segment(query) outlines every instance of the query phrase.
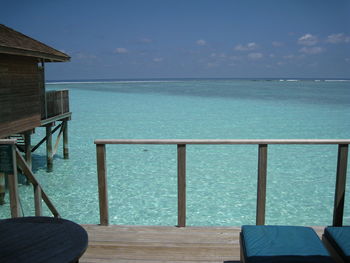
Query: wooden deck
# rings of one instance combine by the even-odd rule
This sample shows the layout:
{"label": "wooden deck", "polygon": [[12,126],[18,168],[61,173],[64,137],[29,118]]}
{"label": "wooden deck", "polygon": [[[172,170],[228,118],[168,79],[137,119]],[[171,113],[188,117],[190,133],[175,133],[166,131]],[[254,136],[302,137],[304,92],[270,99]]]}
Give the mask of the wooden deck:
{"label": "wooden deck", "polygon": [[[140,263],[200,263],[239,263],[240,255],[239,237],[240,227],[187,227],[183,228],[160,226],[112,226],[82,225],[87,230],[89,237],[89,245],[87,250],[80,260],[79,263],[129,263],[133,262]],[[323,232],[324,227],[314,227],[320,237]]]}

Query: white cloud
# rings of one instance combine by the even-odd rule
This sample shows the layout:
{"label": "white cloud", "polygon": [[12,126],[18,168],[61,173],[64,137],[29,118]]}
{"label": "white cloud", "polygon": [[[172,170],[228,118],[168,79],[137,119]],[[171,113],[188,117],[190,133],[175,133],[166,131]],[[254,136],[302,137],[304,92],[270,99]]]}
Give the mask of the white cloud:
{"label": "white cloud", "polygon": [[334,44],[343,43],[350,43],[350,36],[346,36],[346,35],[342,33],[337,33],[339,34],[333,34],[328,36],[326,42]]}
{"label": "white cloud", "polygon": [[273,41],[272,44],[272,46],[276,47],[280,47],[284,45],[284,43],[276,41]]}
{"label": "white cloud", "polygon": [[227,57],[228,56],[224,53],[212,53],[211,52],[210,57],[215,58],[219,58],[223,59]]}
{"label": "white cloud", "polygon": [[237,56],[230,56],[229,59],[232,60],[240,60],[241,58]]}
{"label": "white cloud", "polygon": [[80,53],[74,54],[74,56],[75,58],[80,59],[96,59],[97,57],[96,55],[83,53],[82,52],[78,52]]}
{"label": "white cloud", "polygon": [[207,43],[205,40],[201,39],[199,40],[198,41],[197,39],[196,44],[200,46],[205,46]]}
{"label": "white cloud", "polygon": [[317,47],[304,47],[299,50],[299,52],[307,54],[318,54],[324,52],[325,50],[324,48],[316,46]]}
{"label": "white cloud", "polygon": [[258,48],[258,46],[255,42],[251,42],[245,45],[241,45],[243,44],[236,45],[234,49],[238,51],[249,51],[254,50]]}
{"label": "white cloud", "polygon": [[318,43],[318,39],[317,37],[310,34],[306,34],[298,39],[298,43],[301,45],[312,46]]}
{"label": "white cloud", "polygon": [[255,60],[260,59],[264,56],[263,55],[262,53],[249,53],[248,56],[248,58]]}
{"label": "white cloud", "polygon": [[139,42],[144,43],[149,43],[153,42],[152,39],[147,38],[143,38],[139,40]]}
{"label": "white cloud", "polygon": [[153,58],[153,62],[154,62],[158,63],[163,61],[163,58],[159,57],[161,58]]}
{"label": "white cloud", "polygon": [[296,57],[292,54],[287,55],[283,56],[284,59],[292,59]]}
{"label": "white cloud", "polygon": [[120,48],[116,48],[114,51],[114,53],[121,54],[129,53],[127,52],[129,51],[125,48],[124,48],[118,47]]}
{"label": "white cloud", "polygon": [[219,64],[218,63],[210,62],[208,64],[207,62],[207,67],[210,68],[214,68],[219,66]]}

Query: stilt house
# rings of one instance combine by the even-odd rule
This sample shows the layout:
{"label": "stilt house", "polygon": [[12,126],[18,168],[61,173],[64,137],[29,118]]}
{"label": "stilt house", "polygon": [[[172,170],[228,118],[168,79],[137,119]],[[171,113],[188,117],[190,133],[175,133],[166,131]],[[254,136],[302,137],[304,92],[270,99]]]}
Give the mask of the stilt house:
{"label": "stilt house", "polygon": [[[46,127],[46,136],[43,140],[48,145],[48,171],[52,165],[54,150],[52,150],[51,136],[52,134],[51,128],[55,126],[58,121],[62,132],[67,138],[67,122],[70,118],[68,90],[56,91],[46,91],[45,88],[44,66],[46,62],[63,62],[71,60],[68,55],[27,36],[10,28],[0,24],[0,139],[17,136],[19,145],[25,153],[27,162],[31,164],[31,158],[30,154],[33,150],[30,141],[30,137],[36,127]],[[68,158],[68,149],[64,149],[65,158]]]}

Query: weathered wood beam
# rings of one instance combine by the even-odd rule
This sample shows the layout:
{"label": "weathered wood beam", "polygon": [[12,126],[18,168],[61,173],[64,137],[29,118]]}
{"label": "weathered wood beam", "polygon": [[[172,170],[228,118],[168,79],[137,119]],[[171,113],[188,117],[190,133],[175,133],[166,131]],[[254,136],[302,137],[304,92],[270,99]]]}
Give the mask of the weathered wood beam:
{"label": "weathered wood beam", "polygon": [[97,163],[98,185],[99,198],[100,220],[100,224],[106,226],[109,224],[109,219],[108,198],[108,189],[107,180],[106,159],[106,150],[105,145],[96,145]]}
{"label": "weathered wood beam", "polygon": [[64,125],[63,134],[63,153],[64,159],[69,159],[69,155],[68,140],[68,121],[63,121],[63,127]]}
{"label": "weathered wood beam", "polygon": [[267,144],[261,144],[259,145],[258,162],[258,171],[257,192],[257,198],[256,219],[256,225],[264,225],[265,223],[265,218],[266,196],[266,188],[267,166]]}
{"label": "weathered wood beam", "polygon": [[348,152],[348,145],[340,144],[338,147],[338,154],[337,169],[335,189],[334,207],[333,216],[333,226],[342,226],[343,222],[344,205],[345,199],[346,177],[347,172]]}
{"label": "weathered wood beam", "polygon": [[68,112],[66,113],[52,117],[42,120],[41,121],[41,126],[46,126],[46,125],[56,121],[60,121],[64,119],[70,119],[72,114],[71,112]]}
{"label": "weathered wood beam", "polygon": [[22,170],[24,174],[32,184],[35,187],[39,187],[41,190],[42,199],[45,203],[51,212],[55,217],[60,217],[60,215],[55,207],[45,192],[32,171],[29,167],[19,151],[17,149],[16,152],[17,163]]}
{"label": "weathered wood beam", "polygon": [[222,144],[224,145],[229,144],[256,144],[254,145],[263,144],[317,144],[350,144],[350,139],[239,139],[235,140],[229,139],[205,139],[201,140],[189,139],[186,140],[182,139],[129,139],[98,139],[93,143],[98,144],[205,144],[209,145]]}
{"label": "weathered wood beam", "polygon": [[38,185],[33,185],[34,195],[34,200],[35,212],[35,216],[42,216],[42,194],[41,187]]}
{"label": "weathered wood beam", "polygon": [[21,216],[18,187],[17,171],[16,154],[15,149],[15,145],[11,145],[13,169],[13,173],[11,174],[7,174],[8,178],[9,194],[10,200],[10,204],[11,216],[12,218]]}
{"label": "weathered wood beam", "polygon": [[25,148],[24,146],[25,158],[27,163],[30,168],[32,167],[32,159],[31,142],[31,137],[32,131],[26,131],[24,134],[24,138]]}
{"label": "weathered wood beam", "polygon": [[48,172],[52,172],[53,170],[53,158],[52,141],[52,127],[49,123],[46,127],[46,145],[47,163],[47,170]]}
{"label": "weathered wood beam", "polygon": [[186,145],[182,144],[178,145],[177,146],[177,151],[178,155],[177,159],[178,167],[178,223],[177,227],[185,227],[186,225]]}
{"label": "weathered wood beam", "polygon": [[[31,152],[36,152],[34,151],[42,145],[40,144],[42,144],[46,141],[47,137],[46,135],[37,145],[32,148]],[[55,127],[52,131],[52,135],[53,134],[60,128],[62,124],[59,124],[59,125]]]}
{"label": "weathered wood beam", "polygon": [[5,185],[5,173],[1,173],[0,171],[0,205],[3,205],[5,202],[5,192],[6,194]]}
{"label": "weathered wood beam", "polygon": [[57,137],[53,151],[52,155],[53,155],[54,157],[57,152],[61,136],[62,136],[64,128],[64,124],[62,122],[61,127],[61,128]]}

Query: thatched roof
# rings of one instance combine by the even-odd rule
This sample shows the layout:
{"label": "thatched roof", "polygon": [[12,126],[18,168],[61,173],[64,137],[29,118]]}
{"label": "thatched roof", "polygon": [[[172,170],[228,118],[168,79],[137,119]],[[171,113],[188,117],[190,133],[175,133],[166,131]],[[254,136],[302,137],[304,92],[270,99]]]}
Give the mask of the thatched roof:
{"label": "thatched roof", "polygon": [[58,62],[69,61],[70,57],[66,54],[44,44],[38,41],[23,34],[5,26],[5,25],[0,24],[0,53],[16,55],[34,57],[42,59],[47,62]]}

